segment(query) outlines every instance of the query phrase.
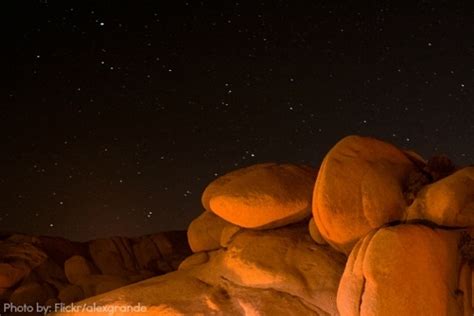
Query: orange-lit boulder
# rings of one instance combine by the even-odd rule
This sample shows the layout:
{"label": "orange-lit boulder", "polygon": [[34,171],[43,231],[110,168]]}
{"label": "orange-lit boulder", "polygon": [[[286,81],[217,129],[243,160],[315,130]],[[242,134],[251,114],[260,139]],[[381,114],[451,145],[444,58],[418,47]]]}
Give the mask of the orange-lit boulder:
{"label": "orange-lit boulder", "polygon": [[[228,231],[232,230],[236,234],[241,228],[226,221],[209,211],[206,211],[192,221],[188,228],[187,233],[188,240],[191,250],[195,252],[214,250],[221,247],[221,238],[224,230]],[[233,236],[226,236],[227,239]]]}
{"label": "orange-lit boulder", "polygon": [[64,267],[64,271],[66,276],[68,280],[71,284],[75,284],[81,279],[85,276],[93,274],[98,274],[98,271],[88,260],[81,256],[74,256],[65,261]]}
{"label": "orange-lit boulder", "polygon": [[21,280],[26,274],[27,272],[25,269],[19,268],[7,263],[0,263],[0,288],[7,288],[11,287]]}
{"label": "orange-lit boulder", "polygon": [[181,262],[180,266],[179,266],[178,270],[185,270],[198,265],[201,265],[209,261],[209,256],[207,252],[199,252],[193,254]]}
{"label": "orange-lit boulder", "polygon": [[317,172],[309,167],[289,164],[266,163],[252,166],[234,171],[220,177],[208,185],[203,194],[202,201],[205,209],[213,212],[230,223],[247,228],[274,228],[297,222],[311,215],[311,206],[312,190]]}
{"label": "orange-lit boulder", "polygon": [[329,247],[316,244],[309,235],[306,223],[301,223],[294,227],[286,227],[270,231],[246,231],[237,235],[220,257],[213,258],[210,262],[215,264],[215,269],[219,269],[222,276],[240,286],[258,288],[269,288],[292,295],[312,304],[330,315],[336,313],[335,295],[346,258]]}
{"label": "orange-lit boulder", "polygon": [[413,204],[408,208],[407,215],[408,219],[423,219],[428,220],[442,226],[461,227],[474,227],[474,167],[466,167],[438,181],[423,188],[419,193]]}
{"label": "orange-lit boulder", "polygon": [[327,244],[327,243],[321,235],[321,234],[319,231],[319,230],[314,221],[314,218],[311,218],[308,224],[308,228],[310,235],[315,242],[322,245]]}
{"label": "orange-lit boulder", "polygon": [[[121,288],[108,293],[79,302],[78,304],[94,304],[98,306],[136,306],[138,301],[149,315],[337,315],[336,294],[340,278],[344,269],[345,257],[329,247],[317,245],[310,237],[305,223],[300,224],[272,230],[243,230],[230,241],[227,249],[222,249],[194,254],[189,261],[184,261],[180,270]],[[83,315],[79,313],[59,313],[56,315]]]}
{"label": "orange-lit boulder", "polygon": [[411,173],[416,170],[414,164],[405,153],[392,145],[373,138],[354,136],[349,136],[338,142],[328,153],[323,161],[319,172],[314,190],[313,201],[313,213],[316,224],[321,234],[326,241],[338,250],[349,253],[356,242],[371,230],[385,224],[402,218],[407,204],[404,194],[404,189]]}
{"label": "orange-lit boulder", "polygon": [[[185,271],[176,271],[101,295],[79,302],[80,305],[93,306],[105,309],[113,309],[117,311],[113,315],[179,316],[188,315],[286,315],[290,316],[313,315],[329,315],[297,298],[282,292],[277,292],[271,289],[258,289],[235,286],[230,282],[223,281],[219,284],[210,284]],[[58,312],[49,315],[56,316],[91,316],[90,312],[77,310],[72,312]],[[112,315],[103,313],[97,315]]]}
{"label": "orange-lit boulder", "polygon": [[433,229],[420,225],[398,225],[373,231],[357,243],[350,255],[343,275],[340,284],[337,296],[337,305],[341,315],[350,316],[384,315],[388,316],[411,315],[444,315],[448,316],[463,315],[472,315],[471,309],[464,311],[464,306],[471,306],[471,299],[468,289],[465,296],[461,289],[472,286],[464,281],[466,273],[462,273],[459,249],[460,237],[460,232]]}

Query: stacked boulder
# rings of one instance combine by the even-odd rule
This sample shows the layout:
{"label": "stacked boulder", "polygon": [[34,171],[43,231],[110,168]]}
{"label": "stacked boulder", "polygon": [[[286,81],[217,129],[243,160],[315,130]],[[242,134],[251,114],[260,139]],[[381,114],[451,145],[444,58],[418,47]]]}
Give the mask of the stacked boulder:
{"label": "stacked boulder", "polygon": [[471,273],[468,260],[461,256],[461,248],[468,237],[468,229],[474,226],[474,167],[468,167],[457,170],[445,159],[438,158],[427,162],[412,153],[404,152],[394,146],[372,138],[350,136],[342,140],[332,148],[323,161],[314,189],[313,212],[316,225],[322,237],[335,248],[349,255],[338,293],[338,308],[342,315],[472,315]]}
{"label": "stacked boulder", "polygon": [[183,261],[177,271],[128,286],[82,302],[86,304],[105,305],[132,305],[137,302],[147,307],[147,315],[208,315],[337,315],[336,294],[347,258],[326,244],[322,245],[314,242],[308,228],[311,216],[312,193],[317,171],[309,167],[287,164],[266,163],[253,166],[228,173],[212,182],[203,193],[202,200],[205,211],[188,226],[188,241],[194,254]]}
{"label": "stacked boulder", "polygon": [[[372,138],[349,136],[337,143],[325,157],[319,171],[304,166],[268,163],[256,165],[231,172],[213,181],[204,191],[202,201],[205,211],[190,224],[187,233],[189,245],[194,253],[182,262],[177,271],[118,289],[81,302],[106,307],[120,307],[140,304],[145,307],[148,315],[222,314],[227,315],[463,315],[472,315],[472,276],[470,262],[473,252],[469,232],[474,225],[474,167],[456,169],[446,157],[439,157],[426,161],[414,152],[401,150],[390,144]],[[57,315],[83,315],[63,312]]]}
{"label": "stacked boulder", "polygon": [[57,237],[31,236],[18,234],[6,234],[0,240],[0,303],[12,303],[18,306],[25,304],[51,306],[57,303],[63,303],[67,304],[115,289],[131,283],[176,270],[183,259],[189,255],[190,251],[187,245],[185,232],[166,232],[157,234],[133,238],[117,237],[93,240],[88,242],[73,242]]}

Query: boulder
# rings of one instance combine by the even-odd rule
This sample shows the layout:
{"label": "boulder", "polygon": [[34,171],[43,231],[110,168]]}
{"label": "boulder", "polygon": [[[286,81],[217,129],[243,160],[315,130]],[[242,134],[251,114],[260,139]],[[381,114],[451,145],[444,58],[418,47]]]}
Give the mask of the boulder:
{"label": "boulder", "polygon": [[15,290],[14,291],[9,298],[9,301],[13,304],[18,306],[23,304],[29,305],[44,304],[48,299],[53,297],[53,296],[49,288],[46,288],[41,284],[33,282],[23,285],[22,285]]}
{"label": "boulder", "polygon": [[137,266],[133,254],[133,248],[129,239],[121,237],[113,237],[111,238],[97,239],[89,242],[89,252],[95,266],[98,267],[102,274],[125,276],[133,274],[137,271]]}
{"label": "boulder", "polygon": [[200,252],[192,255],[182,261],[178,269],[179,270],[185,270],[195,266],[203,264],[209,261],[209,256],[207,252]]}
{"label": "boulder", "polygon": [[149,236],[144,236],[139,238],[132,244],[133,253],[136,260],[136,264],[138,269],[152,271],[156,272],[158,269],[157,263],[161,261],[165,260],[161,254],[157,246]]}
{"label": "boulder", "polygon": [[316,171],[308,167],[289,164],[266,163],[256,165],[230,172],[218,178],[208,185],[202,196],[202,202],[205,209],[214,213],[225,220],[240,227],[260,229],[274,228],[297,222],[311,215],[311,192],[315,182]]}
{"label": "boulder", "polygon": [[[16,267],[27,270],[27,273],[40,265],[48,258],[47,254],[39,248],[27,242],[19,241],[18,242],[10,239],[0,242],[0,262],[7,262]],[[16,237],[18,235],[13,235]]]}
{"label": "boulder", "polygon": [[[136,306],[136,302],[140,302],[148,315],[207,315],[211,314],[224,315],[337,315],[336,302],[336,293],[345,262],[345,256],[327,247],[315,244],[308,233],[306,223],[277,229],[262,231],[243,230],[232,239],[227,248],[193,255],[190,264],[184,262],[181,270],[118,289],[80,302],[80,304],[95,304],[99,306]],[[79,313],[67,315],[82,315]]]}
{"label": "boulder", "polygon": [[76,285],[70,285],[66,287],[65,287],[59,292],[58,297],[58,298],[62,303],[67,304],[73,303],[85,298],[83,289],[82,288]]}
{"label": "boulder", "polygon": [[19,268],[7,263],[0,263],[0,288],[9,288],[11,287],[21,280],[25,275],[27,271],[24,269]]}
{"label": "boulder", "polygon": [[32,272],[36,278],[35,279],[48,284],[53,287],[58,291],[68,284],[68,281],[64,272],[64,269],[54,262],[51,258],[47,258],[42,264],[35,268]]}
{"label": "boulder", "polygon": [[465,281],[466,273],[460,273],[461,268],[459,248],[461,236],[460,232],[435,229],[420,225],[399,225],[371,231],[366,237],[359,241],[350,254],[339,288],[337,296],[337,304],[340,314],[349,316],[384,315],[388,316],[409,315],[472,315],[470,308],[464,310],[465,306],[471,306],[471,298],[467,290],[465,296],[460,288],[471,287]]}
{"label": "boulder", "polygon": [[[118,237],[108,238],[82,243],[69,241],[65,239],[55,237],[35,236],[20,234],[0,233],[0,302],[39,302],[43,304],[56,301],[61,295],[61,301],[66,302],[75,301],[132,283],[177,269],[182,260],[191,253],[187,241],[185,232],[179,231],[171,231],[133,238]],[[88,259],[89,257],[99,263],[101,271]]]}
{"label": "boulder", "polygon": [[98,274],[98,271],[88,260],[81,256],[74,256],[65,261],[64,266],[64,271],[67,278],[71,284],[75,284],[85,276],[93,274]]}
{"label": "boulder", "polygon": [[249,231],[238,234],[222,254],[210,261],[216,267],[208,271],[221,270],[222,276],[240,286],[258,288],[269,288],[301,298],[303,302],[314,305],[330,314],[336,314],[335,296],[346,259],[341,255],[329,248],[315,244],[308,232],[306,222],[292,227],[287,227],[271,231]]}
{"label": "boulder", "polygon": [[311,238],[317,243],[322,245],[327,244],[327,243],[321,235],[321,234],[319,231],[319,230],[314,221],[314,218],[311,218],[308,224],[308,228]]}
{"label": "boulder", "polygon": [[169,231],[167,232],[163,232],[147,236],[147,238],[150,238],[155,245],[161,255],[162,259],[156,263],[156,270],[152,270],[154,273],[161,274],[176,270],[183,259],[190,255],[192,253],[189,247],[186,234],[181,231]]}
{"label": "boulder", "polygon": [[63,267],[66,260],[73,256],[78,255],[83,256],[87,256],[88,250],[87,243],[81,242],[76,242],[55,236],[56,237],[46,236],[37,237],[38,241],[35,245],[43,250],[48,256],[52,260],[59,266]]}
{"label": "boulder", "polygon": [[427,220],[442,226],[457,227],[474,227],[474,167],[466,167],[438,181],[424,187],[417,196],[414,202],[407,210],[407,219],[422,219]]}
{"label": "boulder", "polygon": [[372,138],[356,136],[348,136],[337,143],[328,153],[323,160],[314,189],[313,202],[313,215],[317,226],[323,238],[336,249],[348,254],[356,242],[371,230],[393,221],[399,220],[403,217],[407,203],[404,191],[411,174],[419,171],[405,153],[392,145]]}
{"label": "boulder", "polygon": [[[237,233],[240,228],[224,220],[213,213],[208,211],[206,211],[192,221],[188,228],[187,235],[190,247],[193,252],[208,251],[217,249],[221,247],[221,239],[223,231]],[[225,242],[233,236],[225,235]],[[231,229],[232,226],[236,229]]]}

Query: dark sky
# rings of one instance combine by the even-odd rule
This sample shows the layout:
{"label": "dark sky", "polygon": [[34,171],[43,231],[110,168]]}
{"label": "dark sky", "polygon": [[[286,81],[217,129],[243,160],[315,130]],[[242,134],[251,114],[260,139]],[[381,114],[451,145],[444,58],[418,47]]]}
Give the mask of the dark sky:
{"label": "dark sky", "polygon": [[265,2],[133,1],[76,1],[16,1],[18,7],[4,12],[12,21],[7,28],[9,35],[2,41],[4,81],[1,101],[0,230],[62,236],[79,240],[112,235],[140,235],[164,230],[183,229],[203,210],[199,199],[205,186],[217,176],[236,168],[268,161],[304,163],[317,167],[332,144],[347,134],[371,135],[417,151],[426,157],[444,152],[460,165],[473,162],[474,108],[473,98],[474,76],[474,12],[461,1],[413,1],[412,7],[394,7],[395,1],[349,1]]}

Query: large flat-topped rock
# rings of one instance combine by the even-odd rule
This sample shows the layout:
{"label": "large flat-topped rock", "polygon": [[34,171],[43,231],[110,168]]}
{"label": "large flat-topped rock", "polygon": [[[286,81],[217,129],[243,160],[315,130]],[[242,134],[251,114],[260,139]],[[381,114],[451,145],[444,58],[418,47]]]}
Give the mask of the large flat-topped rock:
{"label": "large flat-topped rock", "polygon": [[316,175],[316,171],[308,167],[289,164],[266,163],[252,166],[234,171],[220,177],[207,186],[202,197],[202,203],[206,209],[213,212],[230,223],[247,228],[274,228],[297,222],[311,214],[311,199]]}

